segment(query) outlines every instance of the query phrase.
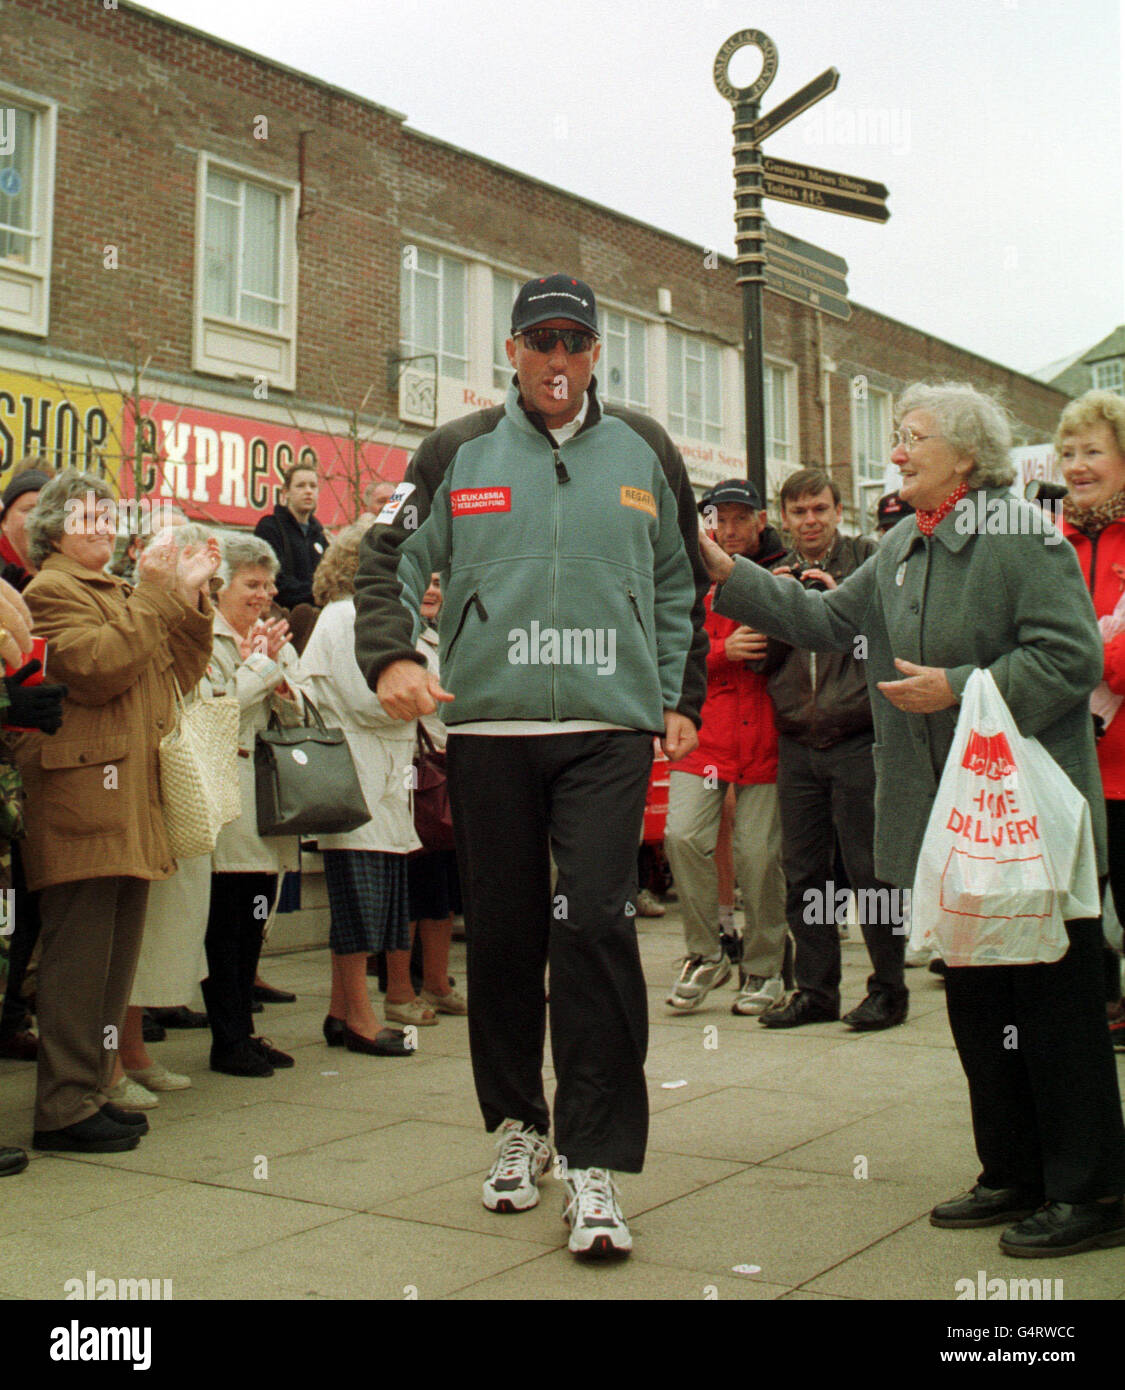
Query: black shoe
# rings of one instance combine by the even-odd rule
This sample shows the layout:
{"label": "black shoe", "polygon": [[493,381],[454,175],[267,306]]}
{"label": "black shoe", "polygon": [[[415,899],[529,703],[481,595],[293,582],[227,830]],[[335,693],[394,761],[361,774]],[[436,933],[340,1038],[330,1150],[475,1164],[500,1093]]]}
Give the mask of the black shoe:
{"label": "black shoe", "polygon": [[264,1005],[260,1002],[256,1001],[251,1004],[251,1014],[257,1014],[264,1011]]}
{"label": "black shoe", "polygon": [[211,1070],[229,1075],[248,1077],[268,1077],[274,1075],[274,1068],[260,1049],[249,1039],[228,1053],[217,1053],[212,1051],[210,1061]]}
{"label": "black shoe", "polygon": [[136,1148],[140,1141],[140,1135],[135,1128],[117,1124],[99,1111],[83,1120],[57,1130],[35,1131],[33,1137],[33,1147],[40,1150],[88,1153],[121,1152]]}
{"label": "black shoe", "polygon": [[930,1223],[937,1227],[953,1229],[966,1229],[1007,1223],[1028,1215],[1042,1204],[1042,1198],[1014,1188],[991,1189],[978,1183],[968,1193],[935,1206],[930,1213]]}
{"label": "black shoe", "polygon": [[947,966],[943,959],[936,956],[930,960],[927,968],[929,972],[944,978],[947,972]]}
{"label": "black shoe", "polygon": [[335,1047],[344,1046],[348,1029],[345,1021],[329,1014],[325,1018],[323,1024],[323,1031],[326,1042],[329,1047]]}
{"label": "black shoe", "polygon": [[125,1126],[141,1135],[147,1134],[150,1128],[147,1117],[142,1113],[126,1110],[107,1100],[101,1108],[101,1113],[117,1124]]}
{"label": "black shoe", "polygon": [[1090,1202],[1078,1204],[1051,1202],[1002,1233],[999,1247],[1003,1253],[1016,1257],[1048,1257],[1069,1255],[1092,1249],[1125,1244],[1125,1203],[1119,1198],[1113,1203]]}
{"label": "black shoe", "polygon": [[148,1010],[150,1016],[159,1024],[165,1028],[180,1029],[200,1029],[208,1027],[208,1017],[206,1013],[195,1011],[186,1006],[173,1007]]}
{"label": "black shoe", "polygon": [[346,1046],[349,1051],[363,1054],[392,1057],[409,1056],[415,1050],[407,1046],[404,1033],[390,1028],[383,1028],[378,1031],[373,1041],[346,1029]]}
{"label": "black shoe", "polygon": [[273,1047],[269,1040],[259,1037],[252,1037],[251,1043],[273,1068],[283,1069],[292,1068],[295,1064],[292,1056]]}
{"label": "black shoe", "polygon": [[909,996],[905,992],[897,998],[884,992],[870,994],[855,1008],[843,1016],[841,1021],[857,1031],[874,1031],[893,1027],[905,1021],[909,1007]]}
{"label": "black shoe", "polygon": [[29,1160],[26,1152],[19,1148],[5,1147],[0,1149],[0,1176],[6,1176],[15,1175],[23,1171],[28,1165]]}
{"label": "black shoe", "polygon": [[769,1028],[791,1028],[810,1023],[839,1021],[838,1009],[831,1009],[815,1000],[813,996],[805,991],[799,991],[783,1006],[769,1009],[758,1017],[759,1024]]}
{"label": "black shoe", "polygon": [[142,1036],[145,1043],[165,1041],[166,1036],[166,1029],[160,1024],[146,1011],[142,1016]]}
{"label": "black shoe", "polygon": [[297,996],[293,993],[277,989],[264,985],[254,985],[252,998],[258,1003],[287,1003],[296,1002]]}

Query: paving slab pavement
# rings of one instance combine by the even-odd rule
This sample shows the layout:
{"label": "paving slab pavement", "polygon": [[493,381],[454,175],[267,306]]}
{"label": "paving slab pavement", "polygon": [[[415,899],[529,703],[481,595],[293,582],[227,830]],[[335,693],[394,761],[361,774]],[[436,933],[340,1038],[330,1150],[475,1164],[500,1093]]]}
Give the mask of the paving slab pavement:
{"label": "paving slab pavement", "polygon": [[[272,1005],[255,1018],[260,1031],[296,1057],[296,1067],[265,1080],[224,1077],[207,1070],[208,1032],[172,1030],[153,1056],[193,1078],[192,1090],[164,1095],[139,1148],[129,1154],[79,1157],[34,1154],[27,1172],[0,1185],[0,1299],[62,1299],[66,1280],[87,1276],[170,1280],[174,1300],[549,1299],[953,1300],[957,1280],[978,1277],[1063,1279],[1066,1299],[1125,1299],[1125,1258],[1120,1248],[1057,1261],[1013,1261],[999,1254],[996,1230],[945,1232],[928,1226],[929,1207],[971,1184],[977,1172],[965,1084],[949,1034],[941,982],[924,970],[910,970],[911,1014],[907,1024],[884,1033],[857,1035],[838,1023],[776,1033],[730,1013],[734,983],[714,992],[693,1015],[672,1015],[664,1003],[683,945],[675,910],[638,923],[650,1005],[650,1147],[645,1173],[620,1179],[636,1249],[630,1261],[606,1266],[581,1265],[567,1253],[561,1183],[548,1173],[537,1209],[507,1218],[483,1210],[479,1187],[494,1150],[481,1125],[472,1087],[466,1019],[443,1016],[437,1027],[419,1029],[417,1055],[404,1060],[369,1058],[325,1047],[320,1031],[329,993],[329,953],[321,949],[267,958],[269,981],[300,995],[295,1005]],[[29,1144],[34,1066],[0,1060],[0,1142]],[[845,1007],[861,999],[868,967],[861,941],[843,943]],[[454,944],[451,970],[464,980],[464,945]]]}

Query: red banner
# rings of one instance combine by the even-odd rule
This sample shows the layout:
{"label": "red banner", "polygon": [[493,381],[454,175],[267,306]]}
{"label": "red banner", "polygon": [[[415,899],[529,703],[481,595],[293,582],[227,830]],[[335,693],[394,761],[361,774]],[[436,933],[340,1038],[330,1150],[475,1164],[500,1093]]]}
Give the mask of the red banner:
{"label": "red banner", "polygon": [[[381,479],[396,484],[403,476],[411,455],[404,449],[315,431],[164,402],[142,401],[145,454],[141,493],[175,502],[193,519],[250,528],[279,501],[283,472],[298,461],[314,464],[322,480],[316,516],[327,527],[337,527],[356,517],[356,482],[360,496],[370,482]],[[123,411],[123,463],[120,477],[123,496],[135,496],[133,471],[129,463],[135,452],[135,423],[130,410]]]}

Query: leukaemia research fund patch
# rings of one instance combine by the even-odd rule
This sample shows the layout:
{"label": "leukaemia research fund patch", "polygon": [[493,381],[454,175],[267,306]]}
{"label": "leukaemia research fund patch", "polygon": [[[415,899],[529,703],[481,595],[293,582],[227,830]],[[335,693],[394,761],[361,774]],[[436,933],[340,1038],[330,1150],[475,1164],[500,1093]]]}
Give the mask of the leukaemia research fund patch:
{"label": "leukaemia research fund patch", "polygon": [[376,518],[376,524],[391,524],[405,501],[417,489],[415,484],[404,481],[397,485],[392,495]]}

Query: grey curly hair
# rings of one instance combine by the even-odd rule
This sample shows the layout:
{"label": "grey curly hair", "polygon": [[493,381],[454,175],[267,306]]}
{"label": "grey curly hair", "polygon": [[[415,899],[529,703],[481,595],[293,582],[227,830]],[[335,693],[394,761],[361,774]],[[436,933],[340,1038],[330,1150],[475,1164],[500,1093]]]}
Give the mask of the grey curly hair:
{"label": "grey curly hair", "polygon": [[898,399],[895,410],[895,424],[899,425],[906,414],[916,410],[925,410],[933,416],[940,434],[958,453],[974,459],[974,466],[965,478],[969,489],[1009,486],[1017,475],[1008,455],[1013,443],[1008,411],[997,399],[978,390],[968,383],[947,381],[933,384],[919,382],[909,386]]}
{"label": "grey curly hair", "polygon": [[89,498],[114,500],[113,490],[104,480],[92,474],[68,468],[60,473],[43,487],[33,508],[28,514],[26,525],[28,559],[33,568],[40,569],[53,550],[55,544],[73,525],[68,523],[77,509],[81,509]]}
{"label": "grey curly hair", "polygon": [[265,540],[252,534],[229,531],[219,537],[222,550],[222,558],[218,573],[223,588],[229,585],[233,577],[240,569],[248,567],[263,567],[273,578],[277,575],[280,565],[275,551]]}

